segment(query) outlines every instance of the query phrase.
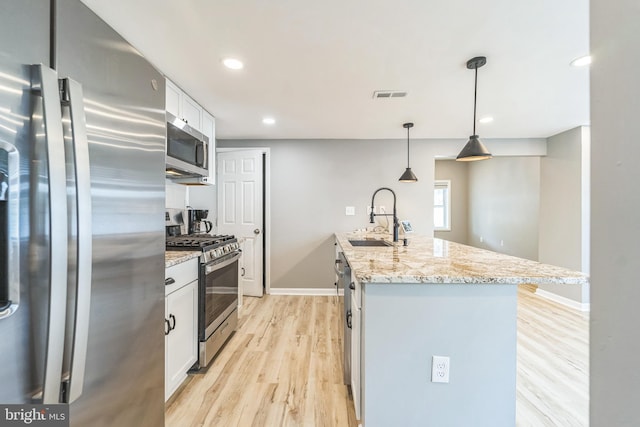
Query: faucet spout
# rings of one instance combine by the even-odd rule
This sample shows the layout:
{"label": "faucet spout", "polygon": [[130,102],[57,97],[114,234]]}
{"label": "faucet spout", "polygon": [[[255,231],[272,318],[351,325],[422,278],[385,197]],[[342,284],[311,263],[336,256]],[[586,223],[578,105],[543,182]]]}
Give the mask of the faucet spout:
{"label": "faucet spout", "polygon": [[396,202],[396,196],[395,192],[391,189],[387,187],[381,187],[374,192],[372,196],[371,205],[370,219],[370,223],[374,223],[374,216],[391,216],[388,214],[374,214],[374,205],[375,197],[378,192],[382,190],[386,190],[392,193],[393,197],[393,241],[398,243],[399,239],[399,223],[397,215]]}

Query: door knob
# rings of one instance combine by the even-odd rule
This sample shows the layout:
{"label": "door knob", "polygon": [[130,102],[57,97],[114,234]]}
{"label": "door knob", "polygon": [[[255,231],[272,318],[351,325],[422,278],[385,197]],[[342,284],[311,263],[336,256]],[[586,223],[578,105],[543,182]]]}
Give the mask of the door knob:
{"label": "door knob", "polygon": [[254,234],[258,235],[259,233],[260,235],[260,229],[257,228],[254,230]]}

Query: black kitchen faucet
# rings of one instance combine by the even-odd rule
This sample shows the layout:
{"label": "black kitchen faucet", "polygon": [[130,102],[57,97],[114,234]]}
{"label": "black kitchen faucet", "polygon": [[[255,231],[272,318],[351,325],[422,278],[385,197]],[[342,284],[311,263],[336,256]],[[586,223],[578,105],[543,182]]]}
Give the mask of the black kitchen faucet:
{"label": "black kitchen faucet", "polygon": [[[370,223],[374,223],[374,216],[393,216],[393,241],[398,243],[399,237],[399,223],[397,215],[396,206],[396,196],[395,192],[391,189],[387,187],[381,187],[374,192],[372,197],[371,206],[370,219]],[[391,192],[393,196],[393,213],[391,214],[383,213],[385,214],[374,214],[374,200],[377,193],[382,190],[387,190]]]}

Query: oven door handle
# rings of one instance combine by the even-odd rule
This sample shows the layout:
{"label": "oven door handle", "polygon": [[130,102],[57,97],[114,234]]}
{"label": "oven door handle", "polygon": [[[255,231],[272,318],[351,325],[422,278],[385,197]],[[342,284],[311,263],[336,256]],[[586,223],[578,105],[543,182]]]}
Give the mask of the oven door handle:
{"label": "oven door handle", "polygon": [[226,260],[219,263],[215,263],[211,264],[205,266],[205,273],[208,274],[212,272],[225,267],[237,261],[240,256],[240,252],[235,252],[232,257]]}

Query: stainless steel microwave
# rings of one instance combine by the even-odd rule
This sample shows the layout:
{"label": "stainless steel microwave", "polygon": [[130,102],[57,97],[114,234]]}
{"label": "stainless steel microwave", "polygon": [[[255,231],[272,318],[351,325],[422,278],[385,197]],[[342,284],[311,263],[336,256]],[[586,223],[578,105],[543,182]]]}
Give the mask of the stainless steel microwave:
{"label": "stainless steel microwave", "polygon": [[180,119],[167,112],[166,170],[166,177],[171,178],[198,177],[208,176],[208,172],[209,144],[208,137],[190,126]]}

